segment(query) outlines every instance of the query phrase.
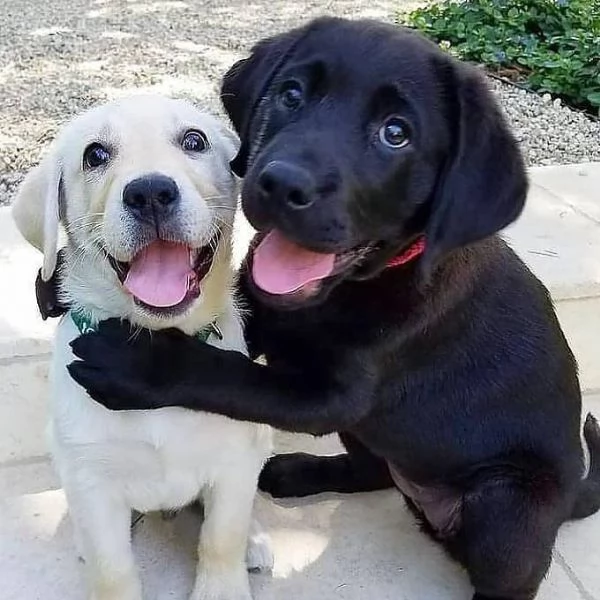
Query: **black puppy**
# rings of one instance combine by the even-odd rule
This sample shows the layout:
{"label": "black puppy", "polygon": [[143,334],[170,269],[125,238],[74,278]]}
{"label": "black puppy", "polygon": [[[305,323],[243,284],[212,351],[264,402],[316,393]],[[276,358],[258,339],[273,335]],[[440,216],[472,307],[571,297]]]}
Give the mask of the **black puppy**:
{"label": "black puppy", "polygon": [[142,409],[176,405],[269,424],[285,430],[321,434],[338,431],[349,453],[329,459],[297,454],[274,457],[261,475],[261,487],[277,496],[301,496],[324,491],[353,492],[398,486],[426,529],[466,566],[479,600],[532,600],[549,565],[557,530],[566,519],[588,516],[600,507],[600,429],[590,415],[583,431],[592,456],[587,475],[580,435],[581,402],[576,365],[554,313],[547,291],[510,249],[494,234],[519,216],[526,196],[527,180],[518,148],[480,75],[409,31],[372,22],[323,19],[257,44],[249,58],[236,64],[224,78],[222,100],[243,142],[232,167],[245,179],[242,198],[248,220],[261,232],[241,274],[240,290],[249,309],[248,340],[254,355],[266,355],[266,367],[172,331],[134,337],[117,323],[105,323],[97,334],[83,336],[72,345],[83,361],[72,364],[71,373],[96,399],[112,409]]}

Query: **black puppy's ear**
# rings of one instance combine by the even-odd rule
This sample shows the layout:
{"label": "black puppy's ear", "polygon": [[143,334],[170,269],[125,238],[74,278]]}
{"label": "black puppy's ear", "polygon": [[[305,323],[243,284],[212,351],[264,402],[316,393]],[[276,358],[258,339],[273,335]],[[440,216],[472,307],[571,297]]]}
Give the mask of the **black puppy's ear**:
{"label": "black puppy's ear", "polygon": [[518,145],[484,80],[474,69],[465,65],[448,64],[445,58],[445,75],[449,77],[448,94],[450,98],[454,96],[448,116],[454,129],[454,145],[445,170],[440,177],[426,231],[427,249],[424,259],[424,267],[429,269],[438,257],[452,249],[483,239],[501,230],[515,220],[522,211],[528,190],[528,182],[524,164]]}
{"label": "black puppy's ear", "polygon": [[241,144],[237,155],[230,163],[234,173],[240,177],[245,176],[250,149],[250,132],[253,115],[261,99],[265,94],[277,73],[285,63],[297,43],[304,35],[308,28],[299,28],[261,41],[253,48],[249,57],[235,63],[224,76],[221,88],[221,100],[240,138]]}

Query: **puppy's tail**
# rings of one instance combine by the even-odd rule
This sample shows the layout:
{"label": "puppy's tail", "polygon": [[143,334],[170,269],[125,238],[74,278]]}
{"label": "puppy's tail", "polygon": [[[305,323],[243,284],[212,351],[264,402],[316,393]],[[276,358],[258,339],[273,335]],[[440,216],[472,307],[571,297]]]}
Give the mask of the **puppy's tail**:
{"label": "puppy's tail", "polygon": [[589,471],[586,479],[582,480],[579,494],[575,502],[571,518],[575,519],[579,519],[587,517],[593,514],[600,509],[600,425],[593,415],[589,413],[586,419],[583,430],[583,436],[589,450],[590,460]]}

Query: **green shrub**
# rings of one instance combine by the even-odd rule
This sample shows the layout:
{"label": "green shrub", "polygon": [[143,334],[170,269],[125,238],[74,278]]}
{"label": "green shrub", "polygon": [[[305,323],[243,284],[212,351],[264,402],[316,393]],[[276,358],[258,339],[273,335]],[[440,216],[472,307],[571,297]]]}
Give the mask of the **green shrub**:
{"label": "green shrub", "polygon": [[468,0],[460,1],[444,0],[439,3],[415,10],[408,15],[406,22],[463,59],[483,63],[489,68],[514,80],[523,82],[531,89],[556,95],[571,105],[598,114],[600,110],[600,0]]}

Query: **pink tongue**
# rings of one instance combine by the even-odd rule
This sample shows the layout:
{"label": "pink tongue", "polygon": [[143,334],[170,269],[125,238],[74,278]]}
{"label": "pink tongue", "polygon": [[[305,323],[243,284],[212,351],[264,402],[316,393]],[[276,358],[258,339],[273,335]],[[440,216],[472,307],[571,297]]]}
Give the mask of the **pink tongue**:
{"label": "pink tongue", "polygon": [[302,248],[284,238],[279,232],[273,230],[265,237],[254,251],[253,270],[253,279],[257,286],[268,293],[281,295],[295,291],[310,282],[323,279],[331,274],[334,267],[335,255],[316,253]]}
{"label": "pink tongue", "polygon": [[151,306],[158,307],[170,307],[179,304],[185,297],[189,288],[189,281],[194,273],[190,265],[189,250],[185,245],[157,240],[142,250],[133,260],[124,283],[125,288],[138,299]]}

